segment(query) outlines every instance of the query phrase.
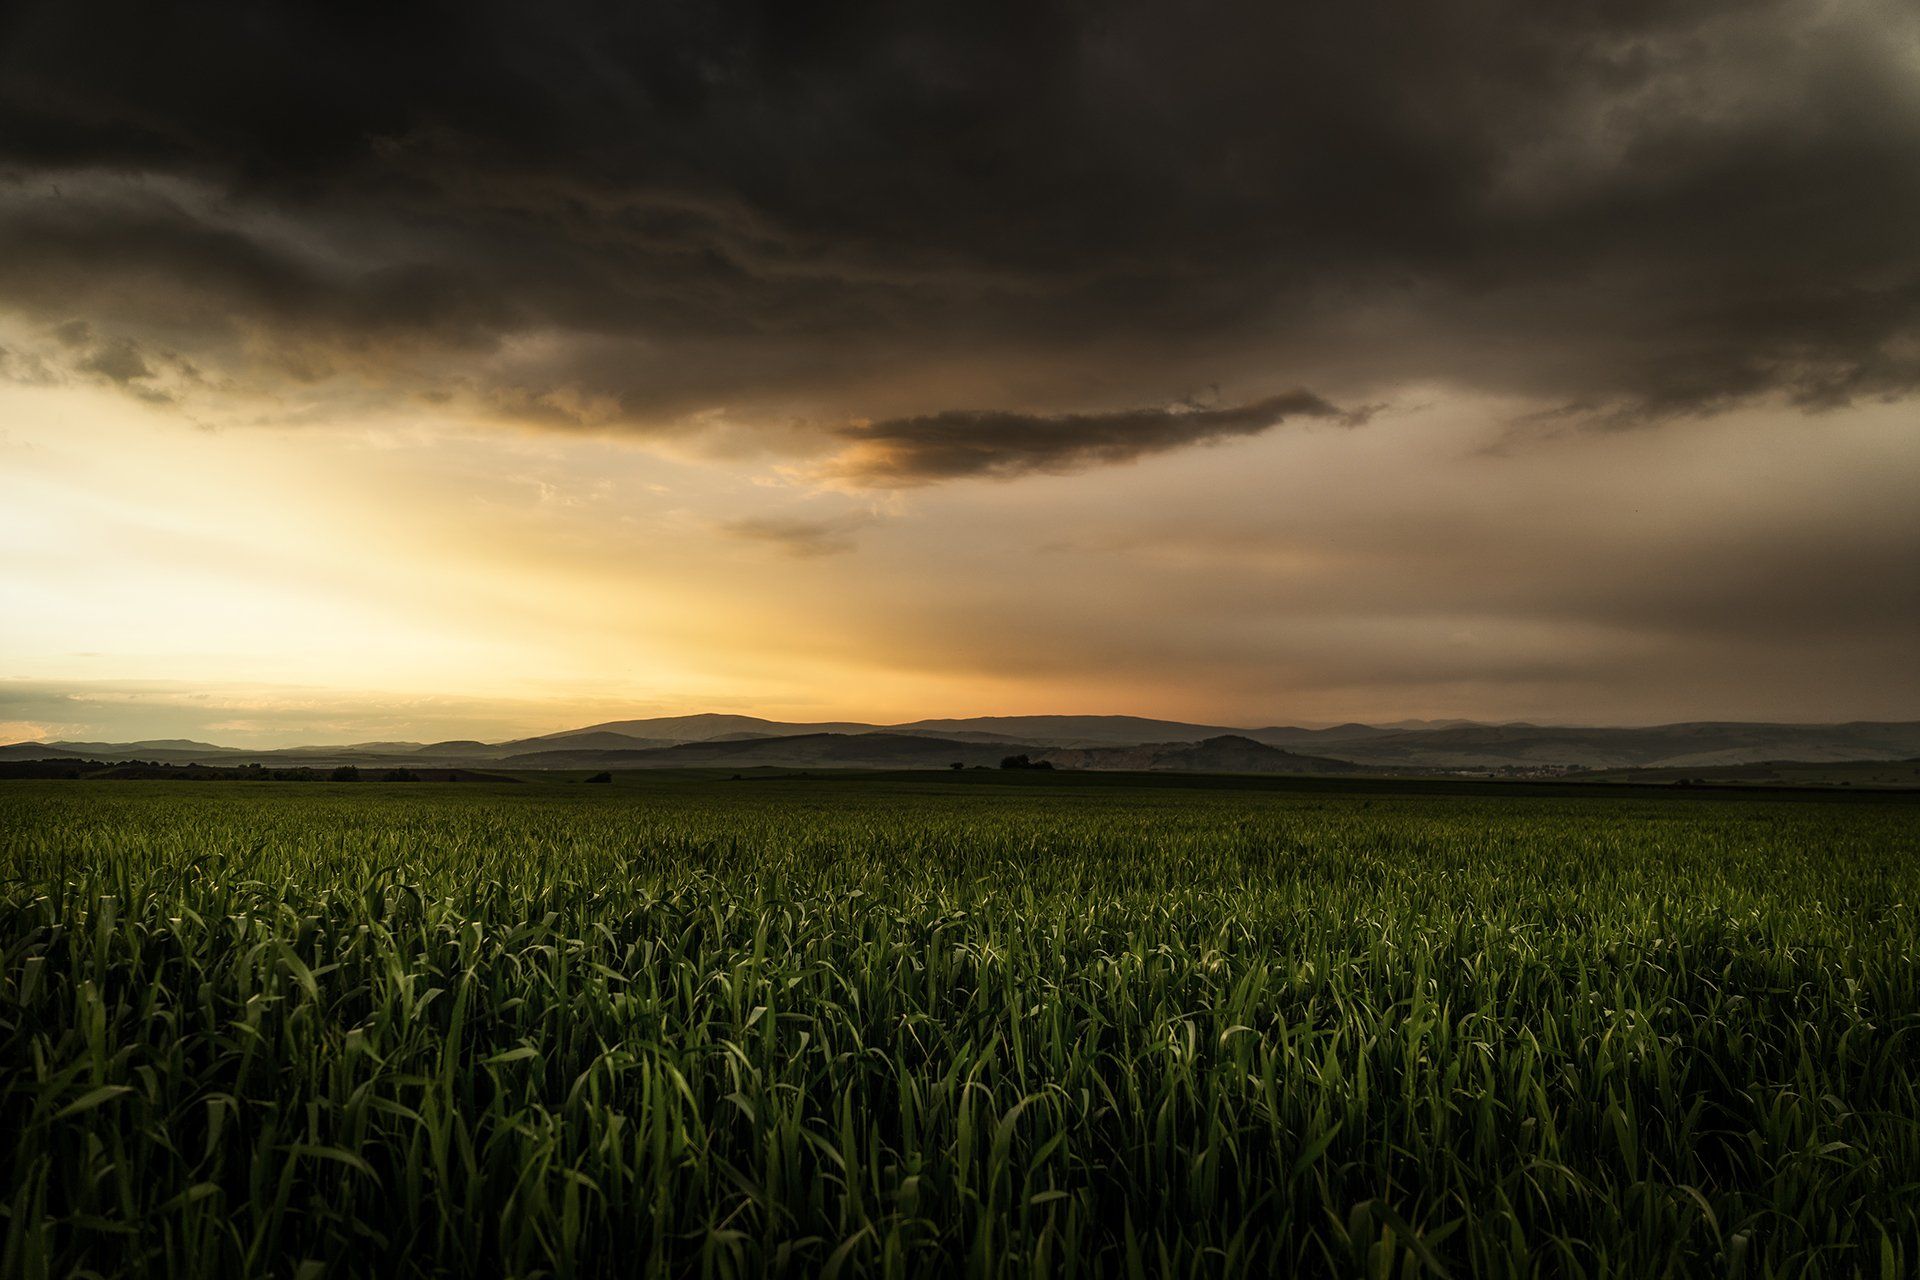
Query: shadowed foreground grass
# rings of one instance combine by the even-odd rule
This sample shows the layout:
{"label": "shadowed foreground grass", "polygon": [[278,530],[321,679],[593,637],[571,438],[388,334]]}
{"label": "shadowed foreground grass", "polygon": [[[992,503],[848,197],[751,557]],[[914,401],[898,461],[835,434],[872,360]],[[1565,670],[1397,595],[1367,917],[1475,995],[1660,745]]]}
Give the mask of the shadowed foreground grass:
{"label": "shadowed foreground grass", "polygon": [[613,788],[56,783],[0,785],[0,1004],[2,1275],[796,1275],[1862,1275],[1920,1274],[1920,808],[1714,799],[1394,798],[1201,790],[685,781]]}

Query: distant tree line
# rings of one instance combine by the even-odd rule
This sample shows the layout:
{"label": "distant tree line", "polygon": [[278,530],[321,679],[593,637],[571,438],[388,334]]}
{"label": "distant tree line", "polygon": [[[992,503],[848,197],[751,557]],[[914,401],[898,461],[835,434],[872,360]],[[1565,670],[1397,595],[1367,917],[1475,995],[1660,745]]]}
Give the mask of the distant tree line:
{"label": "distant tree line", "polygon": [[258,763],[230,766],[133,760],[125,761],[44,759],[0,762],[0,779],[62,779],[210,781],[221,780],[295,782],[358,782],[370,779],[385,782],[457,782],[465,780],[517,782],[516,778],[461,769],[423,769],[397,768],[365,773],[355,766],[345,765],[330,769],[311,767],[268,768]]}

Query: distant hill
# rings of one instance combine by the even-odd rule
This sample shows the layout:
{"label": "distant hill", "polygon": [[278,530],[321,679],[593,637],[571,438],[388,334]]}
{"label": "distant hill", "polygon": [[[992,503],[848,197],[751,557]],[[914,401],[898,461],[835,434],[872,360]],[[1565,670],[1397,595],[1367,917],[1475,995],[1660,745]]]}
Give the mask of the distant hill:
{"label": "distant hill", "polygon": [[134,750],[187,751],[222,751],[233,750],[209,743],[186,739],[157,739],[118,744],[61,740],[54,741],[50,745],[63,750],[83,753],[106,747],[116,747]]}
{"label": "distant hill", "polygon": [[570,750],[629,750],[672,746],[681,740],[670,737],[642,737],[604,730],[587,730],[560,735],[516,740],[484,747],[488,753],[499,759],[534,751],[563,748]]}
{"label": "distant hill", "polygon": [[1195,742],[1218,736],[1242,736],[1273,745],[1396,733],[1396,729],[1348,724],[1322,730],[1294,727],[1247,728],[1116,715],[1100,716],[990,716],[917,720],[896,724],[837,721],[827,722],[786,722],[732,714],[703,714],[606,722],[520,741],[519,746],[607,734],[671,743],[748,739],[754,737],[792,737],[823,733],[851,735],[877,733],[934,737],[952,741],[1008,742],[1039,747],[1127,746],[1178,741]]}
{"label": "distant hill", "polygon": [[1195,742],[1173,742],[1131,746],[1049,750],[1039,758],[1059,768],[1102,770],[1155,771],[1162,770],[1216,773],[1333,774],[1363,772],[1364,766],[1341,760],[1298,754],[1261,743],[1241,735],[1222,735]]}
{"label": "distant hill", "polygon": [[947,740],[906,734],[875,733],[853,734],[822,733],[777,737],[704,741],[643,750],[579,750],[562,748],[508,757],[498,762],[501,767],[593,769],[684,767],[750,768],[755,767],[803,768],[824,767],[891,769],[925,769],[946,767],[956,762],[966,765],[995,765],[1004,757],[1027,749],[1019,744]]}
{"label": "distant hill", "polygon": [[938,769],[957,763],[967,767],[995,766],[1008,755],[1025,754],[1063,769],[1263,773],[1356,773],[1363,767],[1348,762],[1296,754],[1235,735],[1220,735],[1197,742],[1167,742],[1134,746],[1036,749],[1021,742],[944,739],[907,733],[878,732],[858,734],[812,734],[767,738],[714,740],[646,750],[554,749],[508,757],[498,764],[513,768],[625,769],[670,767]]}
{"label": "distant hill", "polygon": [[114,743],[59,742],[55,743],[23,742],[0,747],[0,760],[21,760],[66,758],[116,761],[137,759],[168,763],[194,763],[208,761],[242,760],[248,757],[242,751],[205,744],[182,746],[160,746],[156,742]]}
{"label": "distant hill", "polygon": [[1357,739],[1390,735],[1398,730],[1355,723],[1347,723],[1318,729],[1287,726],[1273,726],[1255,729],[1232,731],[1269,745],[1282,746],[1312,745],[1316,748]]}
{"label": "distant hill", "polygon": [[[1196,741],[1225,734],[1257,734],[1263,731],[1124,716],[990,716],[955,719],[930,719],[889,725],[861,722],[783,722],[742,715],[706,714],[606,722],[526,740],[520,745],[608,734],[678,743],[768,737],[784,738],[826,733],[849,735],[881,733],[932,737],[955,741],[1010,742],[1034,746],[1130,745],[1160,741]],[[1310,733],[1306,729],[1281,732]]]}
{"label": "distant hill", "polygon": [[916,721],[889,727],[892,732],[935,734],[939,735],[988,734],[1001,741],[1064,746],[1134,745],[1177,741],[1194,742],[1213,737],[1248,732],[1228,727],[1122,716],[994,716]]}
{"label": "distant hill", "polygon": [[27,741],[0,746],[0,760],[87,759],[86,753],[62,749],[51,744],[34,741]]}
{"label": "distant hill", "polygon": [[[1920,757],[1920,722],[1857,722],[1828,725],[1726,722],[1693,722],[1630,728],[1427,722],[1408,728],[1351,723],[1322,728],[1280,726],[1246,729],[1124,716],[1006,716],[923,720],[890,727],[850,722],[788,723],[732,713],[617,721],[508,742],[369,743],[260,750],[173,739],[132,742],[31,742],[0,746],[0,760],[79,758],[170,763],[393,767],[486,764],[528,768],[657,767],[663,765],[920,768],[955,762],[996,764],[1002,754],[1059,755],[1062,768],[1205,768],[1231,772],[1314,772],[1340,762],[1374,769],[1446,772],[1519,767],[1597,769],[1722,767],[1785,760],[1816,764]],[[1217,762],[1198,766],[1179,762],[1210,754]],[[1277,750],[1278,757],[1261,756],[1248,745]],[[1162,763],[1113,764],[1119,758]]]}
{"label": "distant hill", "polygon": [[745,715],[707,713],[694,715],[607,722],[522,740],[520,745],[601,734],[609,734],[673,743],[704,741],[732,735],[752,734],[775,737],[822,733],[858,733],[874,731],[880,726],[856,722],[823,722],[811,723],[779,722]]}

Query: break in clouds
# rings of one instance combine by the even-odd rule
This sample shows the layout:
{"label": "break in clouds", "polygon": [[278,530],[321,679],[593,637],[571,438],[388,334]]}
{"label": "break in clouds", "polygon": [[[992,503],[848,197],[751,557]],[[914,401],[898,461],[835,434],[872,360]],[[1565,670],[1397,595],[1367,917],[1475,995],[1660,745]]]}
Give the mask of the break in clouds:
{"label": "break in clouds", "polygon": [[1600,426],[1663,421],[1773,396],[1812,410],[1911,394],[1920,377],[1920,19],[1902,2],[1542,5],[1514,1],[1465,7],[1414,4],[462,6],[458,23],[418,8],[14,4],[0,20],[0,377],[104,384],[199,421],[287,422],[420,411],[784,451],[836,482],[878,488],[1076,470],[1312,418],[1350,422],[1391,389],[1423,380],[1524,399],[1553,420]]}

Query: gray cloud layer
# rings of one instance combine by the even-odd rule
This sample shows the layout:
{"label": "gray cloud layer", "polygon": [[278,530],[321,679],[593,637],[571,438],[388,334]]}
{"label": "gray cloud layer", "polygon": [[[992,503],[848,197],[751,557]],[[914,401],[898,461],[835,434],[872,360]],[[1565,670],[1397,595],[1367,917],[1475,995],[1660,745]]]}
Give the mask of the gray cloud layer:
{"label": "gray cloud layer", "polygon": [[1095,465],[1131,461],[1150,454],[1262,432],[1290,417],[1335,418],[1351,424],[1364,419],[1364,413],[1345,413],[1311,392],[1295,391],[1239,406],[1220,408],[1177,407],[1113,412],[1045,415],[982,411],[957,411],[848,426],[839,433],[849,445],[824,468],[828,475],[879,488],[908,487],[974,475],[1005,479],[1033,473],[1064,473]]}
{"label": "gray cloud layer", "polygon": [[853,447],[842,473],[877,485],[1063,469],[1236,434],[1238,419],[1085,412],[1092,405],[1162,403],[1214,383],[1255,401],[1302,382],[1344,401],[1420,378],[1530,396],[1581,422],[1648,421],[1781,394],[1812,410],[1913,392],[1920,384],[1920,17],[1896,0],[1483,5],[965,5],[462,6],[456,21],[427,9],[22,1],[0,21],[0,305],[45,342],[0,364],[107,382],[158,403],[243,405],[255,417],[293,421],[334,406],[438,404],[526,423],[692,433],[713,421],[838,423],[816,447]]}
{"label": "gray cloud layer", "polygon": [[835,517],[815,519],[784,516],[757,516],[723,522],[718,531],[736,539],[773,546],[792,556],[803,559],[844,553],[854,549],[856,533],[873,522],[874,517],[866,513],[852,513]]}

